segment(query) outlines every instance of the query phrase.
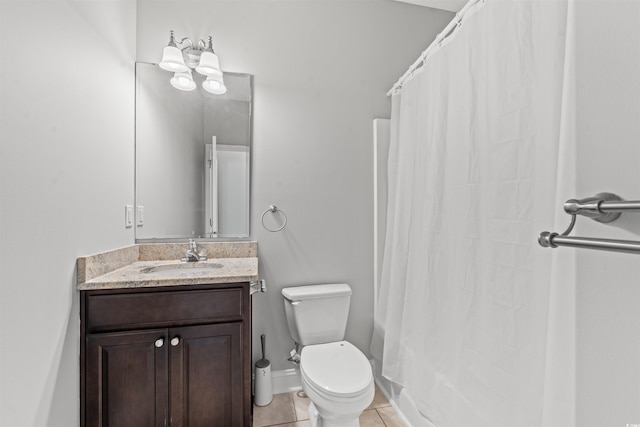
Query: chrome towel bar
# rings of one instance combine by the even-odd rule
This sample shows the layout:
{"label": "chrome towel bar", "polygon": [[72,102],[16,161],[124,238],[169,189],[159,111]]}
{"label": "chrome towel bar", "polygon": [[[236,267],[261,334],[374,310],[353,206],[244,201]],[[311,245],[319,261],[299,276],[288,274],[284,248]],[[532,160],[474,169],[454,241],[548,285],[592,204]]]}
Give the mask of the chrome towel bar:
{"label": "chrome towel bar", "polygon": [[555,248],[559,246],[563,246],[579,248],[603,250],[628,253],[640,253],[640,242],[635,241],[615,240],[610,239],[588,238],[565,236],[554,233],[546,232],[542,232],[539,237],[539,244],[544,247],[548,247]]}
{"label": "chrome towel bar", "polygon": [[566,231],[560,234],[546,231],[541,233],[538,238],[538,243],[544,247],[556,248],[560,246],[612,251],[618,252],[640,254],[640,242],[636,241],[574,237],[569,236],[575,225],[577,215],[585,216],[602,223],[609,223],[619,218],[622,212],[629,212],[640,211],[640,201],[625,201],[615,194],[611,193],[599,193],[592,197],[578,200],[574,199],[568,200],[564,205],[565,212],[572,216],[570,224]]}

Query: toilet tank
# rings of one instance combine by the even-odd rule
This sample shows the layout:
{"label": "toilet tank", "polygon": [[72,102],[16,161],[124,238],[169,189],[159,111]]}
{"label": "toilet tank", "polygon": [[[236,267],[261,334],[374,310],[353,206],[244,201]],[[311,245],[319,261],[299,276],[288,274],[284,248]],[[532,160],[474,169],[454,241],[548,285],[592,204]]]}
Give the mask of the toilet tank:
{"label": "toilet tank", "polygon": [[323,285],[311,285],[283,288],[282,293],[284,297],[285,312],[290,333],[296,343],[303,345],[319,344],[343,340],[346,328],[350,303],[351,289],[348,284],[325,284]]}

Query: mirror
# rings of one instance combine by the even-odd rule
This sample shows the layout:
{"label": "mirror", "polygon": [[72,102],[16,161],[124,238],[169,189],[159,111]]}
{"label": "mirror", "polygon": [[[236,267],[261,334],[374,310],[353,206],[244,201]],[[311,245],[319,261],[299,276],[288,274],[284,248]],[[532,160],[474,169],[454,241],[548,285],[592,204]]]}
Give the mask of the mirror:
{"label": "mirror", "polygon": [[203,76],[192,73],[198,88],[189,92],[177,90],[169,82],[172,74],[159,68],[156,64],[138,62],[136,66],[136,79],[135,218],[136,242],[182,240],[186,238],[221,239],[249,238],[250,180],[252,120],[252,75],[224,72],[224,82],[228,91],[222,95],[214,95],[202,90]]}

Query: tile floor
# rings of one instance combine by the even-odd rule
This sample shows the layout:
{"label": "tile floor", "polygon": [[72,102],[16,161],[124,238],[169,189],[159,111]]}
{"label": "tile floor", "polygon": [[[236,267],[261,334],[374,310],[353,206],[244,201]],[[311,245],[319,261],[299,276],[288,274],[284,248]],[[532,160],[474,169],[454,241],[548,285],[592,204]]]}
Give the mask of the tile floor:
{"label": "tile floor", "polygon": [[[271,403],[265,407],[254,406],[253,421],[253,427],[309,427],[310,425],[308,418],[307,408],[309,404],[309,400],[302,391],[297,392],[274,395]],[[370,406],[364,411],[360,417],[360,427],[404,427],[405,425],[398,416],[382,392],[376,386],[376,391],[374,399]]]}

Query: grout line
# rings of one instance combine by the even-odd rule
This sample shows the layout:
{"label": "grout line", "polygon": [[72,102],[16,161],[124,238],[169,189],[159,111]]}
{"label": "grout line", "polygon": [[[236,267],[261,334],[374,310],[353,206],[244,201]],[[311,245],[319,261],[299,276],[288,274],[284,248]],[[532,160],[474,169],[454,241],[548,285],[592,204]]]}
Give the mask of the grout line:
{"label": "grout line", "polygon": [[382,421],[385,427],[388,427],[384,419],[376,407],[376,411],[379,417]]}
{"label": "grout line", "polygon": [[294,419],[292,422],[292,423],[296,423],[297,421],[297,416],[295,404],[295,401],[293,397],[293,393],[288,393],[288,395],[290,402],[291,408],[293,411],[293,415]]}

